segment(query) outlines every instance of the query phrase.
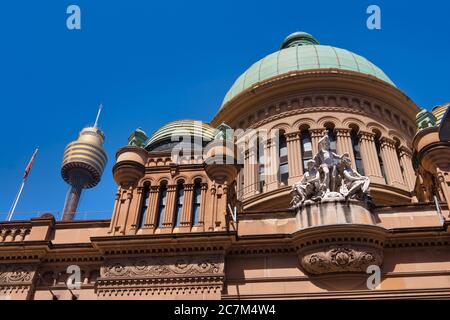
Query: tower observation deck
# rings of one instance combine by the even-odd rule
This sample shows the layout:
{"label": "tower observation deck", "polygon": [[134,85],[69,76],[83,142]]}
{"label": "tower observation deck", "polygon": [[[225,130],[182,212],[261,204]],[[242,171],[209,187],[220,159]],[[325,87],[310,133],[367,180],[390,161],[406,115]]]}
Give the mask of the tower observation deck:
{"label": "tower observation deck", "polygon": [[96,186],[99,182],[107,161],[107,156],[104,150],[103,145],[105,137],[103,133],[97,126],[98,116],[94,126],[84,128],[79,134],[78,139],[68,144],[65,150],[61,171],[62,178],[71,186],[67,195],[62,218],[63,221],[69,221],[74,219],[81,195],[83,189],[87,189]]}

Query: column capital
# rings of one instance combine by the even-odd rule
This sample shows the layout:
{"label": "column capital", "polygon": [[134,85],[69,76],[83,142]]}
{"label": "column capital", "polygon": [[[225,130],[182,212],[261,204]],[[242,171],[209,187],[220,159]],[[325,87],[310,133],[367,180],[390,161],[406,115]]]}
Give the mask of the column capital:
{"label": "column capital", "polygon": [[297,141],[301,140],[300,139],[301,132],[300,131],[296,131],[294,132],[290,132],[285,134],[286,140],[288,142]]}
{"label": "column capital", "polygon": [[192,183],[185,183],[184,186],[185,191],[192,191],[194,186],[194,184]]}
{"label": "column capital", "polygon": [[349,128],[335,128],[334,131],[336,135],[336,137],[350,137],[351,131],[351,129]]}
{"label": "column capital", "polygon": [[269,138],[265,141],[264,148],[267,149],[271,148],[274,144],[273,138]]}
{"label": "column capital", "polygon": [[409,148],[405,146],[400,146],[399,150],[400,152],[400,157],[407,156],[410,158],[412,158],[413,154],[412,150]]}
{"label": "column capital", "polygon": [[375,134],[370,132],[362,131],[361,130],[358,134],[360,140],[365,140],[371,142],[373,142],[375,137]]}
{"label": "column capital", "polygon": [[172,192],[176,191],[177,187],[177,185],[175,184],[173,185],[169,185],[167,186],[167,190],[168,192]]}
{"label": "column capital", "polygon": [[311,136],[311,138],[317,138],[321,137],[325,134],[326,130],[327,129],[309,129],[309,132]]}
{"label": "column capital", "polygon": [[393,140],[389,138],[385,137],[381,137],[380,140],[381,146],[382,148],[387,147],[394,148],[395,150],[395,146],[396,142]]}
{"label": "column capital", "polygon": [[248,149],[247,148],[246,152],[248,155],[248,157],[252,157],[256,155],[257,151],[256,147],[252,147]]}
{"label": "column capital", "polygon": [[150,186],[150,193],[158,193],[160,188],[160,186],[158,185],[154,186]]}

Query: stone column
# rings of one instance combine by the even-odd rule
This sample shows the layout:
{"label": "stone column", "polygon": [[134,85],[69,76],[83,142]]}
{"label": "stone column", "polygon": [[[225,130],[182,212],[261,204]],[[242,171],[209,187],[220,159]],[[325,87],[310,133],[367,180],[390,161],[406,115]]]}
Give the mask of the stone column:
{"label": "stone column", "polygon": [[298,181],[303,173],[302,158],[300,144],[300,138],[301,132],[293,132],[285,135],[286,137],[288,152],[289,181],[288,179],[289,185],[292,185]]}
{"label": "stone column", "polygon": [[404,177],[406,181],[405,182],[408,188],[408,191],[413,191],[415,187],[416,176],[413,168],[412,161],[412,151],[408,148],[404,146],[403,145],[400,149],[400,161],[404,170]]}
{"label": "stone column", "polygon": [[159,192],[160,186],[150,186],[149,203],[148,207],[147,218],[144,225],[145,228],[149,228],[154,229],[156,226],[156,216],[158,208],[158,204]]}
{"label": "stone column", "polygon": [[126,193],[125,208],[124,212],[121,212],[122,217],[120,217],[119,221],[121,221],[120,226],[120,230],[118,231],[122,234],[125,234],[127,222],[130,214],[130,209],[132,206],[133,195],[133,191],[130,187],[130,189],[128,189]]}
{"label": "stone column", "polygon": [[116,208],[116,212],[112,220],[110,227],[110,232],[114,234],[117,232],[124,233],[125,227],[124,225],[127,214],[128,215],[131,202],[132,198],[130,190],[122,188],[120,188],[120,192],[116,195],[118,200]]}
{"label": "stone column", "polygon": [[265,147],[265,152],[264,156],[265,162],[264,167],[265,165],[265,191],[271,191],[277,189],[278,185],[279,158],[277,152],[276,144],[274,143],[273,138],[267,140]]}
{"label": "stone column", "polygon": [[337,153],[340,155],[347,153],[349,154],[352,164],[352,168],[356,170],[356,163],[354,155],[352,143],[351,138],[351,129],[347,128],[337,128],[335,129],[336,139]]}
{"label": "stone column", "polygon": [[216,181],[212,181],[212,186],[211,184],[210,192],[211,196],[209,197],[211,202],[210,203],[210,208],[208,211],[209,215],[205,218],[205,228],[209,231],[214,231],[214,221],[216,216],[217,208],[217,186],[215,182]]}
{"label": "stone column", "polygon": [[192,216],[193,191],[194,184],[184,184],[184,200],[181,219],[179,227],[179,229],[185,231],[189,231],[191,226]]}
{"label": "stone column", "polygon": [[256,145],[252,145],[250,144],[248,149],[245,153],[244,174],[244,198],[255,195],[257,188],[257,162]]}
{"label": "stone column", "polygon": [[403,181],[403,177],[402,177],[400,165],[395,146],[395,141],[385,137],[380,139],[381,145],[381,156],[383,160],[386,176],[387,184],[399,188],[405,189],[405,185]]}
{"label": "stone column", "polygon": [[325,129],[310,129],[309,131],[311,139],[312,145],[312,150],[313,156],[317,154],[319,150],[318,147],[318,142],[324,135],[326,131]]}
{"label": "stone column", "polygon": [[131,223],[130,229],[134,231],[136,231],[138,228],[139,219],[141,219],[141,214],[146,214],[143,212],[141,212],[144,204],[142,203],[143,201],[143,193],[144,187],[140,187],[142,186],[136,188],[136,192],[137,196],[135,199],[136,199],[135,204],[133,207],[130,217]]}
{"label": "stone column", "polygon": [[167,187],[166,204],[165,208],[164,219],[162,223],[162,228],[170,229],[167,231],[170,232],[173,226],[173,217],[175,206],[176,197],[177,185],[168,185]]}
{"label": "stone column", "polygon": [[208,184],[206,183],[202,183],[201,186],[201,192],[200,209],[199,226],[200,226],[204,229],[205,222],[206,216],[205,218],[206,210],[206,202],[207,196]]}
{"label": "stone column", "polygon": [[381,172],[380,165],[378,159],[376,148],[374,140],[375,134],[367,132],[360,131],[359,135],[360,141],[359,140],[360,146],[362,159],[364,167],[365,175],[370,178],[371,182],[381,184],[385,184],[385,182]]}
{"label": "stone column", "polygon": [[437,181],[439,185],[438,187],[441,191],[443,195],[444,199],[441,199],[445,201],[450,209],[450,189],[449,185],[450,181],[450,177],[443,172],[443,171],[438,168],[437,169]]}
{"label": "stone column", "polygon": [[120,202],[122,191],[121,187],[119,187],[115,195],[115,202],[113,210],[112,219],[111,218],[110,228],[108,232],[109,233],[113,233],[114,230],[117,223],[118,218],[120,213],[120,209],[121,201]]}

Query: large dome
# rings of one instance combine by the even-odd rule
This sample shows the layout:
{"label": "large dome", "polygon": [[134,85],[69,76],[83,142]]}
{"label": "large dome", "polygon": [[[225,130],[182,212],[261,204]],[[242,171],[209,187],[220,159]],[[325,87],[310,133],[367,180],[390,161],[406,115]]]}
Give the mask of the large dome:
{"label": "large dome", "polygon": [[223,101],[222,106],[243,91],[264,80],[293,71],[298,71],[318,69],[339,69],[357,72],[375,77],[386,82],[395,87],[395,85],[383,71],[375,65],[363,57],[344,49],[324,45],[320,45],[318,41],[312,36],[303,32],[297,32],[288,36],[284,41],[279,51],[273,53],[255,63],[237,79],[226,95]]}

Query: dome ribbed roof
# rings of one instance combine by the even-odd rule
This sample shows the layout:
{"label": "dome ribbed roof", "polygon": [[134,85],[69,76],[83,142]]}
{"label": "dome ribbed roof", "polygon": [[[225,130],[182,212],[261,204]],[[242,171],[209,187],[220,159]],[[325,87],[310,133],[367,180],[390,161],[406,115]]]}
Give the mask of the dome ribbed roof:
{"label": "dome ribbed roof", "polygon": [[449,103],[433,108],[432,113],[436,118],[436,125],[439,126],[448,108],[450,108],[450,103]]}
{"label": "dome ribbed roof", "polygon": [[222,106],[243,91],[264,80],[293,71],[298,71],[318,69],[337,69],[353,71],[373,76],[390,84],[395,87],[395,85],[383,71],[365,58],[347,50],[325,45],[319,45],[317,40],[309,34],[302,32],[296,32],[287,37],[284,41],[280,50],[267,56],[255,63],[236,80],[226,95],[223,101]]}
{"label": "dome ribbed roof", "polygon": [[147,143],[146,148],[151,150],[162,143],[170,143],[174,137],[177,143],[179,137],[200,137],[204,141],[209,141],[213,140],[216,132],[216,129],[212,127],[207,123],[201,121],[193,120],[178,120],[169,123],[163,126],[156,131],[151,137]]}

